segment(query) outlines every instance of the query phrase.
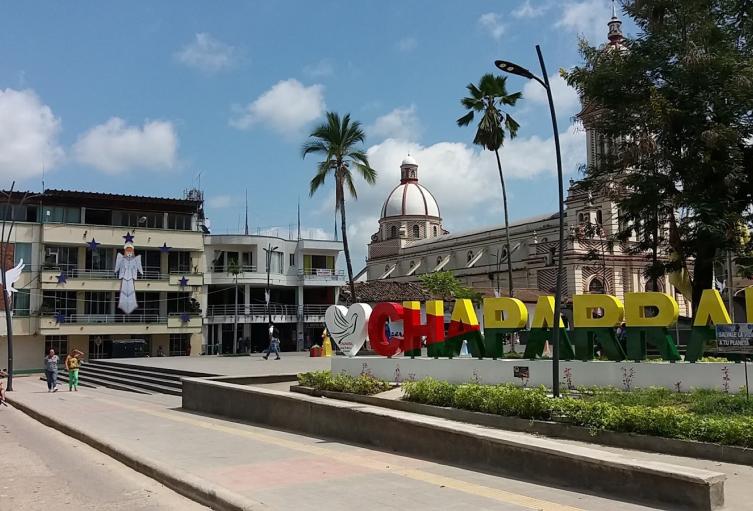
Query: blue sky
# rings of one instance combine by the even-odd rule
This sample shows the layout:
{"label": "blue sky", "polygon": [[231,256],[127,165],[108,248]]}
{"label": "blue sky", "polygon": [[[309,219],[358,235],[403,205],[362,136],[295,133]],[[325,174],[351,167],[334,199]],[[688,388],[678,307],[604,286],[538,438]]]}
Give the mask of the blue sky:
{"label": "blue sky", "polygon": [[[243,190],[248,188],[250,227],[274,228],[286,236],[300,196],[305,234],[333,235],[333,201],[332,183],[309,199],[308,184],[317,160],[302,160],[299,151],[309,129],[329,110],[349,112],[366,126],[368,151],[379,176],[375,188],[361,183],[359,202],[348,202],[355,266],[361,268],[367,241],[376,228],[380,205],[399,178],[399,163],[409,150],[418,161],[421,181],[437,196],[447,228],[453,231],[501,222],[500,191],[492,156],[471,146],[473,129],[455,127],[466,84],[493,70],[495,58],[513,60],[538,72],[534,44],[541,43],[550,75],[578,63],[577,34],[599,44],[604,43],[611,4],[608,0],[412,1],[351,2],[347,1],[132,2],[5,2],[0,27],[0,179],[28,189],[40,189],[44,167],[46,187],[179,197],[185,188],[202,184],[213,232],[237,231],[243,207]],[[550,124],[542,91],[513,76],[508,81],[509,91],[523,90],[525,98],[511,112],[523,126],[518,138],[501,151],[508,178],[512,219],[556,209],[556,189]],[[554,86],[567,173],[572,174],[585,159],[584,133],[569,127],[579,105],[574,92],[555,79]]]}

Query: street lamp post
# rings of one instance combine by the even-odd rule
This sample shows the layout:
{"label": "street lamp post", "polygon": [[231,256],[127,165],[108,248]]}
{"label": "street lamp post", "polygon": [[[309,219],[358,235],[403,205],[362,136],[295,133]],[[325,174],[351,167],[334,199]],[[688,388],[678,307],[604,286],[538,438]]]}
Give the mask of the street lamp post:
{"label": "street lamp post", "polygon": [[265,298],[269,325],[272,325],[272,321],[270,304],[271,300],[270,280],[271,262],[271,256],[274,251],[279,247],[272,247],[270,242],[267,248],[264,248],[266,255],[267,282],[265,293]]}
{"label": "street lamp post", "polygon": [[559,201],[559,242],[556,287],[552,336],[553,351],[552,378],[552,392],[554,397],[559,397],[560,393],[559,368],[560,351],[559,346],[562,291],[563,285],[562,281],[563,275],[563,255],[565,246],[564,229],[564,194],[560,143],[555,110],[549,80],[540,46],[536,44],[536,49],[543,76],[543,80],[524,68],[513,63],[500,60],[495,61],[495,65],[502,71],[537,81],[546,90],[547,94],[552,124],[555,145],[557,166]]}

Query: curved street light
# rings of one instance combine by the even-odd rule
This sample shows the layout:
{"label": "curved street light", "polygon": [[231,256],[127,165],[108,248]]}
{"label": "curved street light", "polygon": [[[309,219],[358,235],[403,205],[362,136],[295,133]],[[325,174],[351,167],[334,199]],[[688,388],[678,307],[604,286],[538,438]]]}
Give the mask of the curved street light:
{"label": "curved street light", "polygon": [[511,62],[502,60],[496,60],[495,64],[501,71],[537,81],[546,90],[549,104],[556,152],[559,199],[559,239],[557,273],[552,338],[553,349],[552,384],[552,392],[554,397],[559,397],[560,393],[559,368],[560,352],[559,345],[562,292],[563,256],[565,246],[564,229],[564,195],[560,143],[556,117],[551,89],[545,65],[540,46],[536,44],[536,49],[543,76],[543,80],[535,75],[527,69]]}

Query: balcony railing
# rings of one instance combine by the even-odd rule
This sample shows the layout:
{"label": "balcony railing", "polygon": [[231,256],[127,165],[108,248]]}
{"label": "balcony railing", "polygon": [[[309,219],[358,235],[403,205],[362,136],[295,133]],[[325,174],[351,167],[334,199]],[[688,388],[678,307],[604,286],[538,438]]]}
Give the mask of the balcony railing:
{"label": "balcony railing", "polygon": [[[238,266],[239,274],[248,273],[253,273],[257,272],[257,265],[242,265]],[[222,273],[231,275],[231,268],[227,266],[220,265],[216,265],[212,268],[214,273]]]}
{"label": "balcony railing", "polygon": [[344,280],[344,271],[325,268],[307,268],[298,270],[298,275],[307,279],[338,280]]}
{"label": "balcony railing", "polygon": [[124,314],[71,314],[60,318],[62,323],[91,324],[143,324],[147,323],[152,324],[167,324],[167,316],[162,316],[158,314],[132,314],[128,315]]}
{"label": "balcony railing", "polygon": [[[209,305],[207,312],[208,317],[221,316],[234,316],[237,310],[238,316],[261,316],[267,314],[266,306],[262,304],[252,304],[247,306],[240,304],[236,308],[234,304],[223,304],[221,305]],[[270,304],[270,311],[273,316],[298,316],[300,312],[304,316],[323,316],[330,305],[306,305],[302,306],[292,305]]]}
{"label": "balcony railing", "polygon": [[[83,269],[75,267],[58,267],[44,266],[43,271],[61,272],[65,271],[67,279],[86,279],[101,280],[118,279],[114,270],[107,269],[103,270]],[[158,270],[149,268],[145,268],[143,274],[138,276],[138,280],[169,280],[169,275],[195,275],[190,271],[171,271],[168,273],[162,273]]]}

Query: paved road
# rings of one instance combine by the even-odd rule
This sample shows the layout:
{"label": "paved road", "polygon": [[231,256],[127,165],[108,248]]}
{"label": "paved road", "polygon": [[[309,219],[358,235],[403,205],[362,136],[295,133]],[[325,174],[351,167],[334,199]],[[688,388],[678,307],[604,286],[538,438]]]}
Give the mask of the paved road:
{"label": "paved road", "polygon": [[77,393],[60,392],[53,394],[44,393],[41,383],[29,378],[19,379],[12,398],[137,456],[168,464],[180,474],[186,474],[254,503],[253,508],[273,510],[318,511],[325,508],[329,511],[408,509],[417,511],[470,509],[513,511],[637,511],[649,508],[563,489],[540,485],[343,443],[189,413],[179,409],[180,399],[173,396],[146,396],[106,389],[83,389]]}
{"label": "paved road", "polygon": [[0,457],[2,464],[0,479],[0,510],[35,511],[46,509],[65,510],[180,511],[196,511],[209,509],[181,496],[160,484],[132,470],[109,457],[75,440],[41,424],[15,409],[3,406],[0,410]]}

